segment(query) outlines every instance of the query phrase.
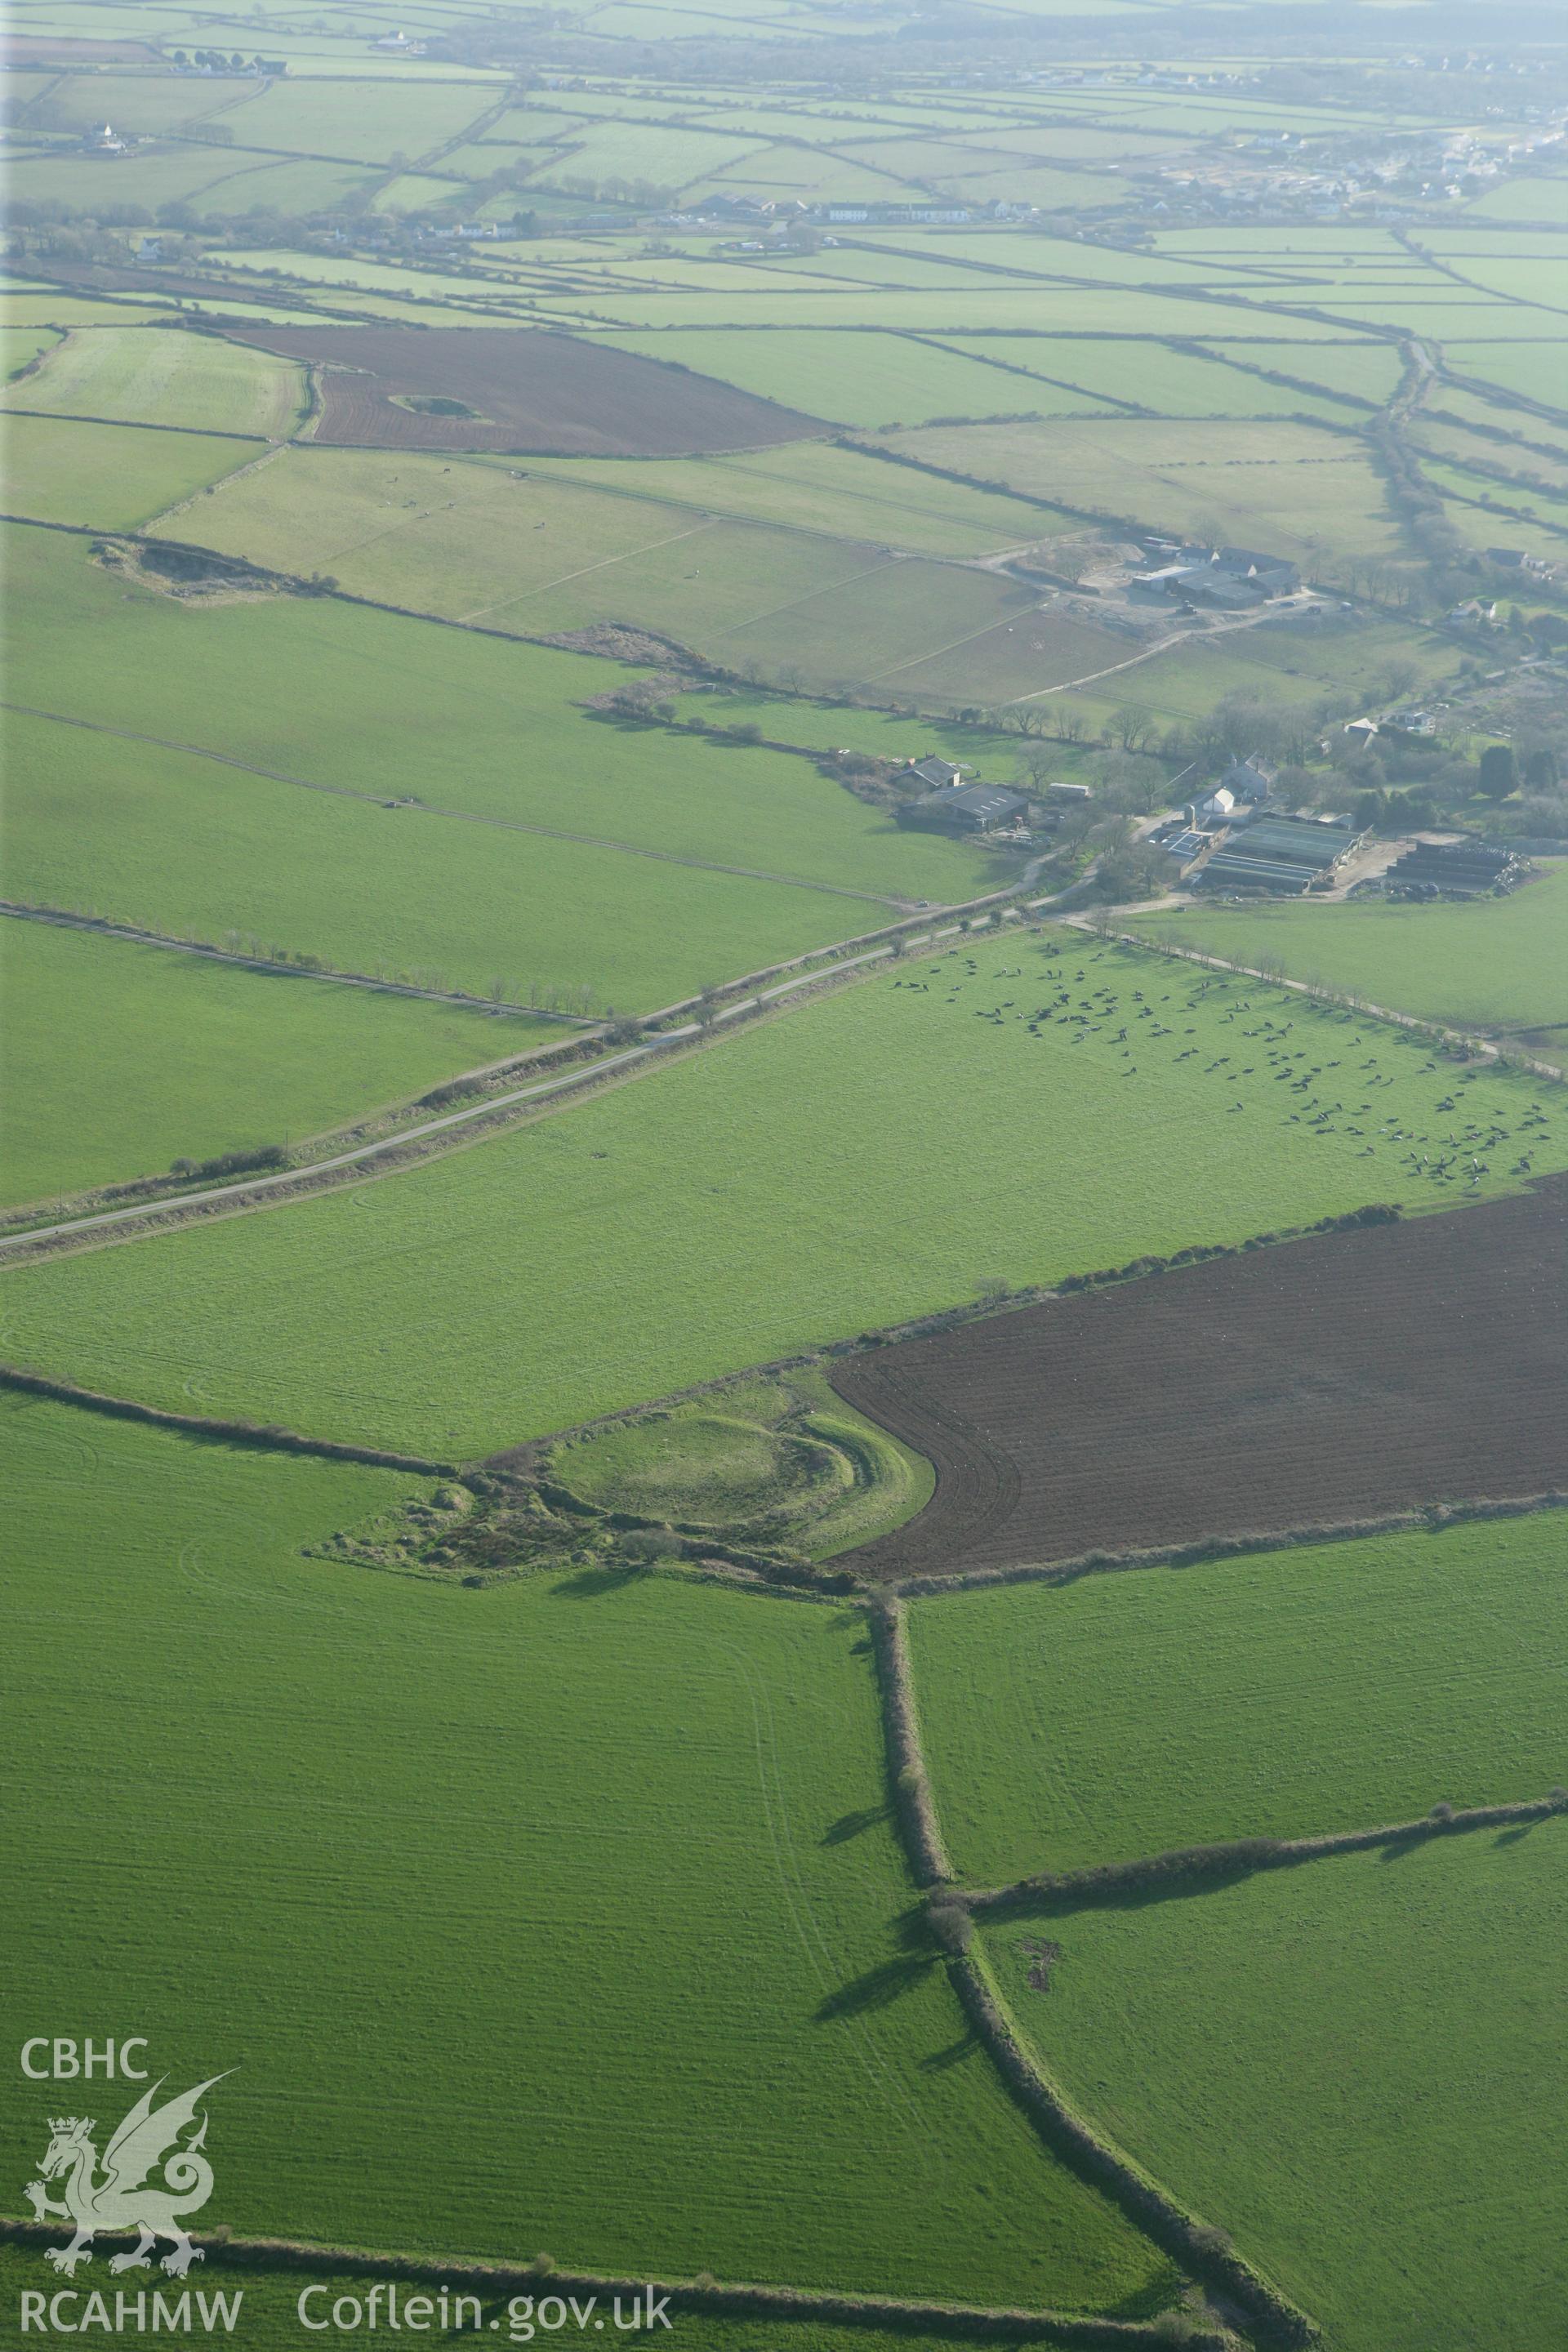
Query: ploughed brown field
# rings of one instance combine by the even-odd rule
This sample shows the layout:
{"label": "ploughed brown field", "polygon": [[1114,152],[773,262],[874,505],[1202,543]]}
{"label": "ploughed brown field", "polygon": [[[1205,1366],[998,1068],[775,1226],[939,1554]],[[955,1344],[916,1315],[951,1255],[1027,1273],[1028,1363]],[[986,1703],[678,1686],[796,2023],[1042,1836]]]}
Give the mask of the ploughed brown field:
{"label": "ploughed brown field", "polygon": [[[318,366],[321,412],[313,438],[325,444],[549,455],[676,456],[772,445],[826,433],[826,425],[704,376],[616,350],[536,330],[293,327],[256,324],[226,329],[236,338]],[[401,404],[440,403],[472,415]]]}
{"label": "ploughed brown field", "polygon": [[939,1476],[931,1503],[910,1523],[846,1558],[858,1571],[895,1578],[1003,1568],[1352,1520],[1437,1503],[1522,1496],[1568,1486],[1568,1181],[1552,1179],[1522,1198],[1257,1250],[1009,1312],[847,1360],[830,1376],[845,1400],[933,1460]]}

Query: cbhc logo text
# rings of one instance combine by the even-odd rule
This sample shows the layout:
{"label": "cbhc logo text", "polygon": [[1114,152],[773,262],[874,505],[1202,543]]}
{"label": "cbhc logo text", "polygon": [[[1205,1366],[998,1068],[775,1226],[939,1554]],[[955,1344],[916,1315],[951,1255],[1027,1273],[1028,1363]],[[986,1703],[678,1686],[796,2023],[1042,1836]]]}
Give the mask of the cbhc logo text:
{"label": "cbhc logo text", "polygon": [[75,2039],[38,2036],[25,2042],[20,2053],[21,2071],[33,2080],[89,2079],[100,2074],[107,2079],[147,2080],[148,2069],[132,2063],[132,2055],[143,2055],[148,2043],[145,2037],[130,2037],[117,2043],[112,2038],[100,2044],[87,2038],[79,2043]]}

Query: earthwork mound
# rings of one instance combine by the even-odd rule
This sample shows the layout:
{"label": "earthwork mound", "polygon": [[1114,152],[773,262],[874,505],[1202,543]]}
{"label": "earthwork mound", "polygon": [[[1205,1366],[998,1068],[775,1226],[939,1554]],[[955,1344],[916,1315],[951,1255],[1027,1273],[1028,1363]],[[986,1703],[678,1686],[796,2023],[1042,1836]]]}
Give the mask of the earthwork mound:
{"label": "earthwork mound", "polygon": [[1552,1179],[1522,1198],[1272,1246],[991,1317],[939,1335],[898,1342],[837,1365],[832,1384],[847,1402],[934,1462],[938,1485],[930,1506],[899,1530],[847,1556],[845,1565],[882,1577],[950,1574],[1342,1522],[1436,1504],[1521,1496],[1568,1486],[1568,1185]]}
{"label": "earthwork mound", "polygon": [[542,331],[258,325],[229,328],[233,337],[316,366],[321,409],[314,436],[317,442],[343,446],[506,452],[523,455],[678,456],[767,446],[825,433],[825,424],[704,376],[611,348]]}

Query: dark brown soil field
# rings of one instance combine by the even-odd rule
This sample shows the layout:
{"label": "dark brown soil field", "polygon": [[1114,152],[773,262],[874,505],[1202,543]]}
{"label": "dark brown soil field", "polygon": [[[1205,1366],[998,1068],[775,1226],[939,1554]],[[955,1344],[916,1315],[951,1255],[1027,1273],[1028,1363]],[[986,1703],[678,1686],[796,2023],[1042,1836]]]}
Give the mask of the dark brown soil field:
{"label": "dark brown soil field", "polygon": [[217,277],[150,268],[121,268],[110,265],[68,263],[54,265],[46,283],[85,292],[162,294],[189,298],[196,304],[250,299],[255,291],[238,281],[232,286]]}
{"label": "dark brown soil field", "polygon": [[1268,1247],[1009,1312],[847,1360],[831,1375],[842,1397],[933,1461],[939,1478],[931,1505],[907,1526],[846,1557],[844,1564],[879,1576],[918,1576],[1017,1566],[1358,1519],[1437,1503],[1517,1497],[1568,1486],[1568,1180],[1552,1180],[1524,1198]]}
{"label": "dark brown soil field", "polygon": [[[322,411],[313,438],[327,444],[547,455],[674,456],[766,446],[826,433],[826,425],[700,375],[625,352],[541,331],[258,326],[230,329],[235,337],[320,366]],[[455,400],[477,414],[471,416],[421,414],[398,400]]]}

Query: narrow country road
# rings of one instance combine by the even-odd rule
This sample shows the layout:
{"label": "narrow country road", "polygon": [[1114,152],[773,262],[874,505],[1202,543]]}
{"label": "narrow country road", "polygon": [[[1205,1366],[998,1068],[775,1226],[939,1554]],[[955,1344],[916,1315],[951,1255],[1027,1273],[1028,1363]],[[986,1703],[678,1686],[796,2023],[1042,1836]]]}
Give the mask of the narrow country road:
{"label": "narrow country road", "polygon": [[[0,1255],[21,1252],[38,1244],[132,1224],[177,1226],[191,1209],[216,1203],[242,1203],[275,1195],[301,1200],[314,1197],[313,1179],[361,1167],[376,1175],[395,1172],[397,1163],[379,1170],[373,1164],[426,1139],[444,1137],[507,1108],[567,1097],[596,1085],[609,1074],[654,1067],[670,1047],[710,1038],[749,1013],[774,1006],[803,989],[895,959],[897,945],[885,940],[832,965],[803,971],[760,989],[715,1013],[710,1024],[690,1020],[650,1041],[626,1047],[578,1069],[500,1093],[312,1163],[229,1184],[25,1229],[0,1237]],[[1028,902],[1026,911],[1036,916],[1075,898],[1093,877],[1097,858],[1065,890]],[[963,933],[963,919],[933,924],[926,935],[932,943]],[[1024,887],[1030,887],[1043,859],[1037,858],[1025,869]],[[1012,910],[1002,907],[999,920]]]}
{"label": "narrow country road", "polygon": [[[615,1071],[656,1062],[668,1048],[701,1037],[704,1024],[694,1020],[661,1034],[657,1040],[626,1048],[582,1068],[504,1093],[402,1129],[395,1134],[305,1166],[200,1192],[181,1193],[165,1202],[144,1203],[26,1230],[0,1238],[0,1252],[17,1250],[39,1242],[134,1222],[177,1221],[184,1211],[214,1202],[239,1202],[309,1182],[312,1178],[371,1162],[416,1141],[460,1128],[510,1107],[584,1088]],[[715,1013],[713,1029],[821,980],[892,956],[892,948],[884,944],[823,971],[809,971],[780,982]],[[956,922],[932,936],[945,936],[960,929]]]}

